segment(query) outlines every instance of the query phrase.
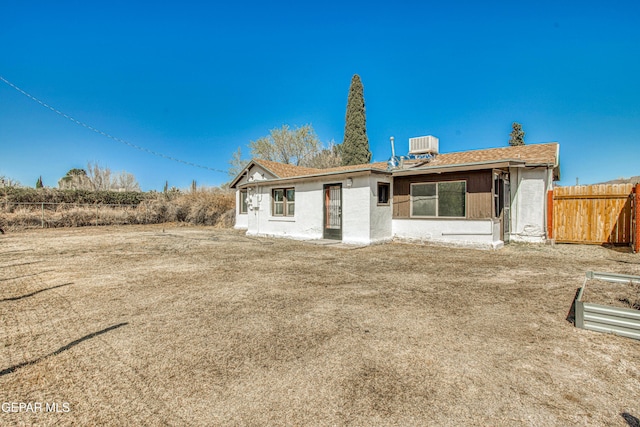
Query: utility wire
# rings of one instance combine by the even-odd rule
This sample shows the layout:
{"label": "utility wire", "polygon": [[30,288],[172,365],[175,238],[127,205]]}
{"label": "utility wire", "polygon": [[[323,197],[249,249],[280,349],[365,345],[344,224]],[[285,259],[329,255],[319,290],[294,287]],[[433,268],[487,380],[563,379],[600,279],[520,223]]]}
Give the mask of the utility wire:
{"label": "utility wire", "polygon": [[85,128],[117,142],[124,144],[140,151],[190,166],[226,174],[229,172],[183,160],[154,151],[144,147],[139,146],[125,140],[119,138],[95,128],[60,111],[23,90],[0,75],[0,80],[8,85],[28,98],[36,102],[42,106],[71,121]]}

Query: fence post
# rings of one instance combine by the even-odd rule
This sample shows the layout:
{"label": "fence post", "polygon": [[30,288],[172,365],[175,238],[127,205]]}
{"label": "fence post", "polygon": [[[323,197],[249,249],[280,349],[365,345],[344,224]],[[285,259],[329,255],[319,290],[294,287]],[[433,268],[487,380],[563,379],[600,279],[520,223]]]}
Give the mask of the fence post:
{"label": "fence post", "polygon": [[44,201],[41,205],[41,228],[44,228]]}
{"label": "fence post", "polygon": [[554,213],[553,204],[553,199],[554,191],[550,189],[547,194],[547,239],[550,240],[554,238],[553,233],[553,217]]}
{"label": "fence post", "polygon": [[633,203],[633,210],[635,211],[630,214],[635,218],[636,227],[634,239],[636,243],[633,251],[636,253],[640,252],[640,207],[637,205],[640,204],[640,184],[636,184],[634,194],[635,192]]}
{"label": "fence post", "polygon": [[98,214],[99,205],[96,205],[96,226],[98,226],[98,218],[99,212]]}

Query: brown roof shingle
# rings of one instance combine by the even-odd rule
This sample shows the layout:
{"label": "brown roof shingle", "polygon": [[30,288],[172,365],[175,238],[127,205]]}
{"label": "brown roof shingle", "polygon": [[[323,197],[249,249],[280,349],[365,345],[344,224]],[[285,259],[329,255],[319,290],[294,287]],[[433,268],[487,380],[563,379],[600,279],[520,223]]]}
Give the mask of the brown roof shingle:
{"label": "brown roof shingle", "polygon": [[461,152],[438,154],[435,158],[418,167],[430,167],[454,165],[485,162],[493,162],[513,160],[518,161],[522,161],[526,164],[542,164],[557,165],[558,143],[546,143],[542,144],[537,144],[518,146],[514,146],[466,151]]}
{"label": "brown roof shingle", "polygon": [[[422,170],[439,167],[471,164],[510,161],[521,161],[528,165],[558,165],[558,143],[545,143],[520,146],[514,146],[486,149],[473,150],[461,152],[439,154],[429,160],[414,160],[406,161],[404,169],[394,170],[406,172],[413,168]],[[263,167],[280,179],[322,175],[341,172],[346,172],[362,170],[371,170],[388,171],[387,162],[380,162],[323,169],[304,167],[261,159],[253,159],[253,162]]]}
{"label": "brown roof shingle", "polygon": [[253,161],[271,172],[280,178],[287,178],[325,174],[335,172],[346,172],[367,169],[387,170],[387,162],[381,162],[337,167],[324,169],[303,167],[260,159],[254,159]]}
{"label": "brown roof shingle", "polygon": [[303,167],[290,164],[286,164],[262,159],[253,159],[253,161],[271,172],[279,178],[285,178],[302,176],[318,174],[323,172],[322,169]]}
{"label": "brown roof shingle", "polygon": [[344,172],[367,169],[387,170],[387,162],[376,162],[374,163],[360,164],[356,165],[344,166],[337,167],[324,169],[320,169],[321,172]]}

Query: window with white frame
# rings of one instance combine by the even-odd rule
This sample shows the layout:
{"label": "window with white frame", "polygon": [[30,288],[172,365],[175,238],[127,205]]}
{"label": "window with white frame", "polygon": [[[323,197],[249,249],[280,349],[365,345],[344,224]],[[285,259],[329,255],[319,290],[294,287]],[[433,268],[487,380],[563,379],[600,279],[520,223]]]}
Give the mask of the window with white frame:
{"label": "window with white frame", "polygon": [[295,192],[294,188],[283,188],[281,189],[274,189],[272,193],[272,216],[294,216],[295,212]]}
{"label": "window with white frame", "polygon": [[466,217],[466,181],[446,181],[448,182],[417,183],[411,184],[411,217],[443,217],[462,218]]}

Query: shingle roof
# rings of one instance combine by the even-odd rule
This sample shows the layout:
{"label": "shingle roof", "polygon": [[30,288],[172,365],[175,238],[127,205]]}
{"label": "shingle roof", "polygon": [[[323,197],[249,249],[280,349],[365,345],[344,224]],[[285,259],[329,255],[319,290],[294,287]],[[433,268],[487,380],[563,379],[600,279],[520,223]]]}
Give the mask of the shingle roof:
{"label": "shingle roof", "polygon": [[323,169],[311,168],[276,162],[262,159],[253,159],[253,161],[271,172],[279,178],[286,178],[317,174],[323,172]]}
{"label": "shingle roof", "polygon": [[513,160],[518,161],[522,161],[526,164],[540,164],[557,165],[558,143],[547,143],[518,146],[513,146],[451,153],[439,154],[427,163],[416,167],[432,167],[485,162],[493,162]]}
{"label": "shingle roof", "polygon": [[[405,161],[403,169],[397,169],[393,171],[405,174],[414,168],[425,171],[432,168],[471,164],[513,161],[521,161],[528,165],[558,165],[558,143],[547,143],[543,144],[537,144],[465,151],[461,152],[439,154],[427,161],[419,160]],[[260,159],[253,159],[252,162],[261,166],[274,175],[278,179],[282,179],[333,174],[343,172],[370,170],[388,171],[388,162],[380,162],[322,169],[298,166]],[[232,183],[234,185],[238,181],[240,174]]]}
{"label": "shingle roof", "polygon": [[325,169],[320,169],[321,172],[345,172],[366,169],[374,169],[386,171],[388,166],[387,162],[377,162],[373,163],[361,164],[356,165],[344,166],[337,167]]}
{"label": "shingle roof", "polygon": [[253,161],[271,172],[279,178],[286,178],[319,175],[338,172],[346,172],[367,169],[387,170],[387,162],[381,162],[337,167],[324,169],[303,167],[260,159],[254,159]]}

